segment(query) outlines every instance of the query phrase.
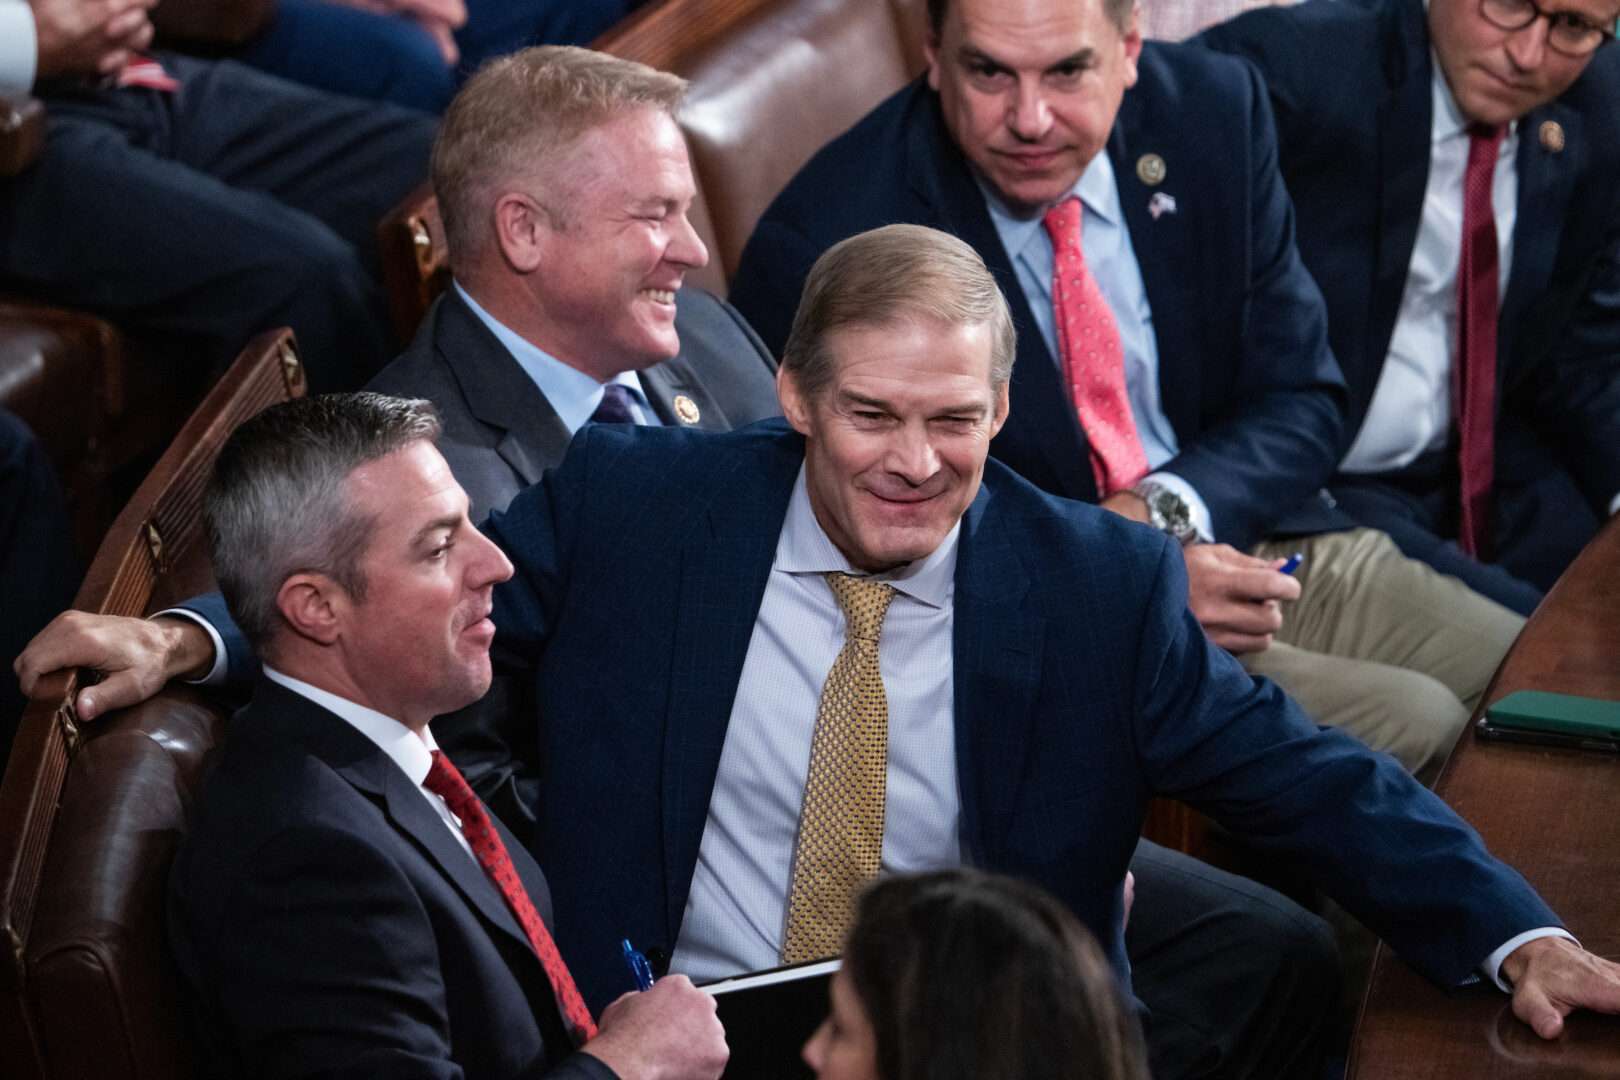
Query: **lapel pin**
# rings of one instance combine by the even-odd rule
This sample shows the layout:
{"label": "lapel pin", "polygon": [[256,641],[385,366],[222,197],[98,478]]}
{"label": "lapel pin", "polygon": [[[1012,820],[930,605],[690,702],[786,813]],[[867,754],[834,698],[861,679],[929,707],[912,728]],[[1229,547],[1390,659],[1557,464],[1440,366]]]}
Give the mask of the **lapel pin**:
{"label": "lapel pin", "polygon": [[1541,124],[1539,130],[1539,137],[1541,145],[1549,152],[1558,153],[1564,149],[1566,144],[1565,134],[1561,125],[1557,121],[1548,120]]}
{"label": "lapel pin", "polygon": [[682,424],[691,425],[698,423],[700,416],[700,411],[696,403],[689,396],[682,394],[677,394],[673,400],[673,409],[677,418]]}
{"label": "lapel pin", "polygon": [[1155,186],[1163,182],[1166,176],[1167,168],[1164,159],[1156,153],[1147,153],[1140,157],[1136,165],[1136,172],[1140,180],[1146,185]]}
{"label": "lapel pin", "polygon": [[1147,208],[1151,217],[1156,221],[1164,214],[1175,214],[1177,210],[1176,200],[1173,196],[1165,192],[1155,192],[1150,200]]}

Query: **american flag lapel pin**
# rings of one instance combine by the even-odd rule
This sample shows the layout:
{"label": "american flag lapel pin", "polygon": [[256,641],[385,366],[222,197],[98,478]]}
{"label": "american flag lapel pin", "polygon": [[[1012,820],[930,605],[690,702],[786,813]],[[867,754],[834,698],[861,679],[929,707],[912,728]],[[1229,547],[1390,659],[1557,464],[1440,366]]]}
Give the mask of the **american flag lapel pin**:
{"label": "american flag lapel pin", "polygon": [[1173,196],[1163,191],[1154,192],[1148,203],[1148,211],[1151,217],[1156,221],[1164,214],[1174,214],[1178,211],[1176,201]]}

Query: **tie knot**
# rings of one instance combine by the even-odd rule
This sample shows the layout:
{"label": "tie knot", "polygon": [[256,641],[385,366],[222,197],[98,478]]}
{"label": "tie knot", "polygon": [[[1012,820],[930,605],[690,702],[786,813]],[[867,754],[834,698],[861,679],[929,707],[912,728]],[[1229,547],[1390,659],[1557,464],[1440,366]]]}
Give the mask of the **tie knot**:
{"label": "tie knot", "polygon": [[603,388],[603,398],[590,418],[591,422],[600,423],[635,423],[635,417],[632,408],[634,396],[627,386],[617,383],[606,383]]}
{"label": "tie knot", "polygon": [[886,612],[895,591],[891,585],[868,578],[835,572],[826,575],[826,579],[846,618],[847,624],[846,637],[878,642]]}
{"label": "tie knot", "polygon": [[432,762],[429,773],[422,786],[442,798],[457,816],[465,819],[471,816],[463,811],[470,801],[476,801],[476,796],[460,772],[441,750],[433,750]]}
{"label": "tie knot", "polygon": [[1047,211],[1043,219],[1043,224],[1052,242],[1055,252],[1060,254],[1072,250],[1078,252],[1080,248],[1082,213],[1081,201],[1075,196],[1068,196]]}

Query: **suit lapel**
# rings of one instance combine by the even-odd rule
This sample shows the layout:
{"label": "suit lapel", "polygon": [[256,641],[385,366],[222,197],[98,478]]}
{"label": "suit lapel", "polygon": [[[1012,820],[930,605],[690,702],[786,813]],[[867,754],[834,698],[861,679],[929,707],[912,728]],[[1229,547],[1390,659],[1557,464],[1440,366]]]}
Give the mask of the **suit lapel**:
{"label": "suit lapel", "polygon": [[1154,130],[1144,117],[1146,96],[1140,91],[1127,91],[1106,149],[1112,165],[1125,222],[1153,316],[1153,328],[1157,346],[1161,406],[1173,430],[1184,440],[1198,428],[1198,406],[1201,396],[1202,363],[1176,363],[1178,359],[1200,356],[1202,349],[1194,339],[1197,319],[1186,288],[1197,279],[1186,270],[1203,263],[1187,223],[1198,220],[1200,207],[1192,204],[1199,192],[1185,189],[1179,192],[1180,211],[1154,219],[1147,208],[1156,192],[1177,195],[1173,181],[1151,187],[1141,180],[1134,165],[1138,155],[1149,152],[1162,156],[1173,170],[1187,157],[1172,140],[1176,125],[1165,124]]}
{"label": "suit lapel", "polygon": [[[1379,110],[1379,207],[1375,266],[1368,341],[1375,344],[1380,358],[1388,349],[1405,285],[1421,217],[1432,146],[1432,77],[1423,7],[1409,3],[1395,16],[1405,20],[1393,39],[1390,53],[1385,59],[1389,87]],[[1367,380],[1368,385],[1356,389],[1365,398],[1352,409],[1356,416],[1364,412],[1376,380]]]}
{"label": "suit lapel", "polygon": [[[1499,388],[1509,379],[1508,363],[1515,356],[1535,356],[1535,349],[1517,348],[1511,330],[1521,325],[1527,309],[1547,290],[1576,177],[1587,171],[1588,150],[1582,137],[1583,121],[1581,114],[1567,105],[1554,102],[1527,115],[1519,124],[1516,165],[1518,185],[1509,281],[1499,314],[1497,379]],[[1562,151],[1554,153],[1541,144],[1540,132],[1543,123],[1557,123],[1565,134]]]}
{"label": "suit lapel", "polygon": [[[530,949],[529,942],[499,893],[470,854],[463,850],[429,803],[387,754],[344,720],[306,698],[263,677],[255,689],[251,709],[255,737],[297,742],[382,809],[392,826],[430,858],[471,907],[489,923]],[[511,837],[502,837],[510,845]]]}
{"label": "suit lapel", "polygon": [[[641,371],[638,376],[648,400],[661,422],[667,426],[686,426],[717,430],[727,430],[729,426],[719,405],[694,372],[688,359],[682,354],[672,359]],[[694,423],[677,413],[674,405],[677,396],[686,397],[696,409],[697,419]]]}
{"label": "suit lapel", "polygon": [[1024,779],[1040,676],[1045,621],[1025,601],[1031,583],[1020,554],[995,510],[994,497],[987,483],[963,517],[955,579],[953,645],[956,755],[962,806],[963,843],[969,861],[982,865],[1004,846],[1005,833],[1012,820],[1013,797]]}
{"label": "suit lapel", "polygon": [[547,463],[561,460],[572,437],[538,387],[495,336],[451,289],[440,302],[434,345],[446,365],[457,379],[470,412],[481,422],[502,432],[495,451],[528,485],[538,481]]}
{"label": "suit lapel", "polygon": [[939,111],[937,96],[920,85],[917,92],[926,95],[927,122],[909,125],[904,169],[914,195],[926,210],[924,222],[956,236],[978,251],[1000,286],[1007,301],[1017,333],[1017,357],[1010,387],[1011,409],[1020,418],[1016,431],[1003,431],[1002,439],[1027,431],[1032,453],[1041,455],[1067,495],[1094,501],[1097,495],[1089,463],[1089,448],[1054,359],[1047,349],[1017,277],[965,159],[950,140]]}
{"label": "suit lapel", "polygon": [[679,595],[676,600],[677,623],[663,761],[663,802],[667,921],[671,941],[684,911],[733,704],[795,478],[803,459],[803,439],[786,433],[762,450],[739,450],[712,478],[710,490],[717,494],[706,512],[707,529],[697,529],[681,551]]}

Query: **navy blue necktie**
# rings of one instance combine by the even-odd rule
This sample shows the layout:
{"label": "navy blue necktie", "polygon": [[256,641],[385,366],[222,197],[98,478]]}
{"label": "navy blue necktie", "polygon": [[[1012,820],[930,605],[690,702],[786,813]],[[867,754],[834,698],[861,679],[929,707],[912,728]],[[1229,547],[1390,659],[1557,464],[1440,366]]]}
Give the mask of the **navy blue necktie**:
{"label": "navy blue necktie", "polygon": [[604,384],[604,397],[589,419],[593,423],[620,423],[635,424],[636,420],[632,407],[635,398],[629,388],[617,383]]}

